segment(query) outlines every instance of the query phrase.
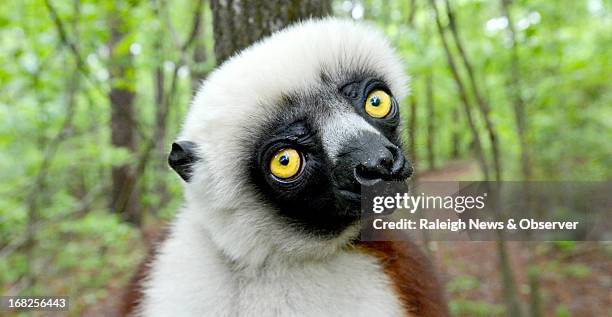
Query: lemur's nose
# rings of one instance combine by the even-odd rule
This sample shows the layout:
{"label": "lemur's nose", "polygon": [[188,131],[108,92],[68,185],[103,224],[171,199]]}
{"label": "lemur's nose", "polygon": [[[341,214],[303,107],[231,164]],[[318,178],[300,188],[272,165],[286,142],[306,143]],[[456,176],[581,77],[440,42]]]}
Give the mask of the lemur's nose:
{"label": "lemur's nose", "polygon": [[362,185],[371,185],[379,181],[402,181],[409,177],[413,171],[412,167],[405,157],[400,148],[390,142],[385,138],[379,136],[376,141],[372,140],[364,144],[367,148],[360,154],[361,157],[354,168],[354,175],[356,180]]}
{"label": "lemur's nose", "polygon": [[404,155],[401,148],[389,141],[387,137],[378,133],[368,131],[364,131],[347,140],[336,158],[337,164],[333,169],[334,175],[334,180],[338,188],[354,191],[359,191],[361,186],[370,186],[382,181],[404,181],[413,173],[413,169],[410,163]]}

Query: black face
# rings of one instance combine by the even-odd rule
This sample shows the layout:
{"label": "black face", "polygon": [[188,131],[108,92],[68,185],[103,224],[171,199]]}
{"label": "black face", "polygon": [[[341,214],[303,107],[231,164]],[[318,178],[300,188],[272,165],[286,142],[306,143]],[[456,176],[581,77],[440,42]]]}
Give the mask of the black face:
{"label": "black face", "polygon": [[[323,150],[322,142],[313,126],[307,120],[299,120],[278,126],[276,130],[263,139],[256,147],[249,173],[252,182],[260,193],[278,209],[280,216],[285,218],[289,223],[300,229],[313,230],[318,233],[324,234],[334,232],[354,221],[354,216],[348,208],[339,205],[340,201],[336,200],[335,189],[332,181],[332,168],[331,163]],[[276,176],[271,172],[271,163],[275,158],[275,154],[284,149],[294,149],[300,153],[300,165],[298,173],[293,177],[283,179]],[[282,166],[282,155],[278,160]]]}
{"label": "black face", "polygon": [[320,123],[330,111],[325,105],[331,92],[320,92],[305,96],[293,96],[285,98],[282,113],[277,114],[256,136],[249,171],[250,180],[253,185],[289,224],[300,230],[321,235],[335,235],[358,220],[360,215],[360,191],[362,185],[370,185],[383,180],[405,180],[412,172],[412,167],[405,158],[400,147],[398,131],[399,115],[398,105],[387,86],[380,80],[370,78],[354,81],[340,86],[334,94],[336,100],[351,107],[368,122],[378,130],[381,134],[365,131],[346,141],[334,160],[325,152],[320,130]]}

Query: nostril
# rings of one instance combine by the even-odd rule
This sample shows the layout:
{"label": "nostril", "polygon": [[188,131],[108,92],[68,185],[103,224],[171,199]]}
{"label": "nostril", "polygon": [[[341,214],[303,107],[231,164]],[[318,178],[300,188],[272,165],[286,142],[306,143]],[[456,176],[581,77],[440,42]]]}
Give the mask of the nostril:
{"label": "nostril", "polygon": [[408,161],[400,148],[394,145],[387,147],[393,156],[393,165],[390,171],[391,178],[397,180],[403,180],[409,177],[413,174],[413,168],[409,161]]}
{"label": "nostril", "polygon": [[394,145],[390,145],[386,147],[393,157],[393,159],[394,161],[398,159],[400,156],[404,156],[403,155],[400,148]]}
{"label": "nostril", "polygon": [[385,155],[381,157],[378,164],[385,169],[388,170],[392,169],[394,158],[390,156],[386,155]]}
{"label": "nostril", "polygon": [[378,182],[382,180],[382,176],[379,170],[374,169],[365,165],[359,164],[361,165],[356,166],[354,170],[354,175],[355,179],[359,184],[368,186],[373,185]]}

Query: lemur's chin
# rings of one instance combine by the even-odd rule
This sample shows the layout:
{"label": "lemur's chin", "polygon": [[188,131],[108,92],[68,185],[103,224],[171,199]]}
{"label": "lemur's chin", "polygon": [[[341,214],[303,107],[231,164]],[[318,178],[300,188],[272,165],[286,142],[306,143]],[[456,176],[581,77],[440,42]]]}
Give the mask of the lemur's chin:
{"label": "lemur's chin", "polygon": [[349,190],[342,189],[338,189],[337,191],[336,189],[336,196],[338,200],[344,203],[349,204],[359,204],[361,201],[361,194],[362,193]]}

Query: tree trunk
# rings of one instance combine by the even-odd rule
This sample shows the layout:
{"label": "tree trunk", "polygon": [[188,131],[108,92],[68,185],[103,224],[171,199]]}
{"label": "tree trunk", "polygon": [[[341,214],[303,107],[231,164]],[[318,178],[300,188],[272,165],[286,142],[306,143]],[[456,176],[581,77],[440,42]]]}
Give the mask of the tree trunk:
{"label": "tree trunk", "polygon": [[331,0],[302,0],[276,1],[254,0],[211,0],[210,4],[213,15],[213,22],[216,60],[218,65],[222,63],[236,52],[279,29],[294,22],[312,17],[319,17],[331,14]]}
{"label": "tree trunk", "polygon": [[[520,63],[516,33],[510,11],[510,1],[506,0],[501,0],[501,5],[502,13],[506,18],[508,22],[507,32],[510,39],[511,39],[510,64],[511,69],[508,90],[512,100],[519,143],[520,160],[523,183],[522,189],[524,198],[521,208],[529,210],[533,209],[531,193],[529,190],[526,182],[531,179],[531,170],[529,152],[526,138],[527,128],[527,118],[525,113],[526,103],[521,93],[521,82]],[[527,262],[530,268],[528,274],[528,278],[530,290],[529,313],[530,317],[538,317],[543,316],[540,297],[539,278],[536,268],[537,264],[535,261],[535,242],[526,240],[525,245],[528,252],[528,257]]]}
{"label": "tree trunk", "polygon": [[[434,0],[430,0],[430,3],[435,12],[435,16],[436,24],[452,74],[458,86],[461,98],[463,102],[467,120],[474,137],[474,144],[485,175],[485,179],[489,181],[489,175],[485,156],[480,141],[477,128],[471,114],[471,105],[467,96],[466,90],[453,58],[447,41],[444,34],[444,29],[442,26],[439,11]],[[517,293],[514,275],[510,266],[507,248],[505,238],[502,231],[498,231],[497,248],[502,279],[503,295],[508,315],[518,317],[522,316],[520,305],[518,301]],[[473,91],[476,95],[478,108],[486,121],[488,118],[487,104],[485,104],[477,88],[472,70],[466,55],[460,42],[449,3],[446,1],[448,15],[451,31],[464,64],[468,70],[468,75]],[[499,182],[501,179],[501,172],[496,145],[496,140],[491,121],[485,123],[492,145],[494,169],[497,189],[495,192],[499,193]],[[498,209],[502,207],[497,203],[500,199],[492,199],[495,203],[494,208]]]}
{"label": "tree trunk", "polygon": [[454,59],[451,53],[449,45],[446,39],[444,29],[442,25],[440,14],[434,0],[430,0],[430,4],[434,12],[435,23],[442,43],[449,68],[456,84],[461,102],[466,116],[467,122],[472,134],[473,144],[479,164],[484,175],[484,179],[489,180],[489,171],[485,154],[482,145],[477,125],[472,112],[472,106],[469,100],[465,86],[460,76]]}
{"label": "tree trunk", "polygon": [[460,135],[461,128],[459,118],[459,110],[455,107],[452,111],[452,118],[454,118],[452,121],[451,147],[451,151],[450,155],[451,159],[457,159],[461,156]]}
{"label": "tree trunk", "polygon": [[[205,67],[205,63],[207,60],[206,47],[206,43],[204,37],[203,22],[197,25],[195,32],[194,47],[192,55],[193,65],[191,71],[192,93],[195,94],[201,83],[205,78],[207,74]],[[202,19],[201,15],[199,18]]]}
{"label": "tree trunk", "polygon": [[[162,35],[159,35],[154,44],[154,51],[158,54],[157,59],[157,64],[154,70],[153,76],[155,93],[155,128],[154,132],[155,152],[156,152],[154,164],[156,171],[167,172],[167,165],[166,160],[167,156],[166,145],[166,134],[167,106],[165,102],[166,98],[165,89],[165,73],[162,66],[163,60],[162,53],[163,55]],[[162,205],[169,199],[165,181],[158,181],[155,185],[155,191],[159,198],[158,207]],[[151,208],[152,213],[159,212],[158,208]]]}
{"label": "tree trunk", "polygon": [[471,89],[476,99],[476,102],[483,118],[491,146],[491,153],[493,161],[493,167],[496,181],[501,181],[502,171],[499,146],[497,139],[497,134],[493,123],[490,117],[490,108],[489,104],[483,96],[476,81],[476,77],[471,63],[468,57],[461,40],[456,22],[455,15],[450,4],[449,0],[445,0],[446,7],[447,11],[448,23],[451,33],[455,41],[456,46],[467,73]]}
{"label": "tree trunk", "polygon": [[416,15],[416,11],[417,7],[416,4],[416,0],[410,0],[409,7],[409,15],[407,21],[407,23],[408,25],[413,27],[414,25],[414,19]]}
{"label": "tree trunk", "polygon": [[434,144],[435,135],[436,117],[435,118],[433,83],[433,76],[430,72],[426,76],[426,93],[427,123],[427,146],[428,168],[433,171],[436,168]]}
{"label": "tree trunk", "polygon": [[[111,37],[108,45],[110,54],[109,61],[109,71],[111,86],[109,94],[111,109],[111,142],[114,147],[124,148],[135,156],[137,149],[135,134],[134,94],[133,79],[134,72],[132,56],[129,51],[125,49],[119,50],[117,46],[126,34],[126,23],[119,12],[112,12],[109,17],[109,26]],[[133,186],[135,174],[130,163],[112,168],[112,194],[111,208],[120,215],[125,221],[135,224],[139,224],[140,220],[139,191]]]}
{"label": "tree trunk", "polygon": [[[409,156],[413,164],[416,164],[417,158],[417,154],[416,150],[417,146],[416,140],[417,118],[417,100],[415,92],[413,87],[410,97],[410,101],[409,105],[410,113],[408,120],[408,132],[409,152]],[[406,22],[410,27],[415,28],[414,22],[414,18],[416,11],[416,0],[411,0],[409,7],[408,17]],[[412,179],[416,181],[417,174],[415,174]]]}
{"label": "tree trunk", "polygon": [[534,267],[530,267],[528,271],[528,278],[530,294],[529,295],[529,317],[540,317],[544,316],[542,309],[542,296],[540,288],[539,275],[539,270],[535,269]]}
{"label": "tree trunk", "polygon": [[513,101],[514,111],[520,148],[520,157],[522,174],[524,180],[529,180],[531,177],[531,171],[529,153],[526,138],[527,125],[525,111],[525,102],[521,92],[521,82],[520,65],[517,42],[515,29],[514,28],[512,17],[510,14],[509,1],[507,0],[501,0],[503,14],[506,18],[508,22],[508,34],[511,40],[511,76],[509,86],[509,90]]}
{"label": "tree trunk", "polygon": [[[502,277],[502,295],[505,303],[507,316],[519,317],[523,316],[517,293],[515,278],[510,263],[509,254],[504,234],[502,231],[497,231],[497,248],[500,270]],[[497,208],[500,208],[498,204]]]}

